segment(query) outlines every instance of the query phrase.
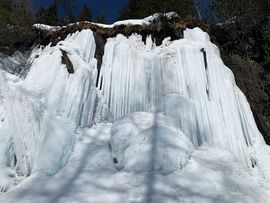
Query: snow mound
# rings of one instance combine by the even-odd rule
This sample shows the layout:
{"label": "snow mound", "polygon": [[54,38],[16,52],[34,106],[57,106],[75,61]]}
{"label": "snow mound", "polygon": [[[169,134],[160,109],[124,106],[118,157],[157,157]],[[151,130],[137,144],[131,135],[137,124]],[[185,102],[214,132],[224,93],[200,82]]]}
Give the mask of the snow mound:
{"label": "snow mound", "polygon": [[208,33],[202,31],[200,28],[197,27],[193,29],[186,29],[184,32],[184,38],[188,40],[197,41],[206,42],[210,42],[210,35],[209,37]]}
{"label": "snow mound", "polygon": [[[111,123],[97,125],[90,128],[78,129],[77,134],[78,141],[74,147],[74,151],[67,165],[56,174],[50,176],[40,173],[36,173],[19,185],[13,190],[0,196],[0,202],[9,203],[19,202],[22,203],[33,203],[37,202],[42,203],[80,203],[84,202],[103,203],[197,203],[266,203],[269,198],[266,189],[262,184],[263,179],[260,178],[248,168],[243,165],[230,153],[220,149],[207,146],[197,148],[192,154],[187,165],[183,168],[165,176],[161,173],[150,171],[137,172],[121,170],[116,170],[111,155],[108,145],[110,139]],[[149,115],[149,113],[135,113],[140,114]],[[139,152],[137,156],[143,156]],[[159,115],[167,119],[167,117]]]}
{"label": "snow mound", "polygon": [[163,175],[167,175],[184,167],[188,162],[190,156],[194,149],[193,145],[175,124],[167,117],[161,114],[140,112],[138,113],[134,113],[129,116],[118,121],[113,124],[111,131],[112,136],[109,143],[111,148],[112,155],[114,162],[118,169],[122,169],[128,171],[142,172],[151,171],[155,171]]}

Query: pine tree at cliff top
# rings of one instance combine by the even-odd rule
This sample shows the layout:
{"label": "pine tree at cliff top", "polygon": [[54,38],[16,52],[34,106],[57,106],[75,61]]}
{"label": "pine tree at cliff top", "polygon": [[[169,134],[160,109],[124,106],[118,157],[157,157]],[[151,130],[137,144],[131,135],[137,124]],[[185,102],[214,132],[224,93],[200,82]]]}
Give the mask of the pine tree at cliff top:
{"label": "pine tree at cliff top", "polygon": [[85,4],[84,7],[82,9],[80,16],[80,21],[92,21],[92,18],[91,11]]}

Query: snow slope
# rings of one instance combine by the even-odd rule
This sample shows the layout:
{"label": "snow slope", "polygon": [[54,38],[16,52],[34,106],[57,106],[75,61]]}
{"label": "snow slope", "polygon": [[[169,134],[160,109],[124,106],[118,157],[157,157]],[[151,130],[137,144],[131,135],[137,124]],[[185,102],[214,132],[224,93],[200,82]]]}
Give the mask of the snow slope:
{"label": "snow slope", "polygon": [[[10,203],[17,202],[27,203],[81,202],[107,203],[114,202],[162,203],[167,202],[200,203],[267,202],[270,196],[270,151],[257,128],[247,100],[235,83],[233,75],[221,60],[218,48],[210,42],[208,34],[199,29],[185,30],[184,39],[174,41],[166,40],[157,48],[149,36],[145,45],[142,41],[142,37],[135,34],[127,38],[121,35],[107,40],[99,79],[97,76],[97,62],[94,56],[96,47],[93,33],[90,29],[74,33],[53,47],[49,46],[33,50],[30,58],[32,62],[31,68],[24,79],[0,70],[0,190],[3,194],[0,198],[0,202]],[[64,51],[73,65],[74,73],[70,74],[61,60]],[[94,87],[98,79],[98,88]]]}

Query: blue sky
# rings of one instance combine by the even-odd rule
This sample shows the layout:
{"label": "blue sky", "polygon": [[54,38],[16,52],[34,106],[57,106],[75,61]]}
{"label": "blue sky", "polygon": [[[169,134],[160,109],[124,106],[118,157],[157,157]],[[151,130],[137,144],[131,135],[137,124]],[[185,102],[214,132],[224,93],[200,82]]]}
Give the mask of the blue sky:
{"label": "blue sky", "polygon": [[[109,22],[114,22],[116,19],[118,15],[118,12],[120,7],[128,2],[128,0],[74,0],[75,8],[76,12],[79,12],[85,3],[90,9],[91,7],[92,15],[95,17],[99,15],[104,11],[107,17]],[[40,6],[47,7],[52,4],[52,0],[33,0],[33,4],[34,10],[37,10]]]}
{"label": "blue sky", "polygon": [[[115,21],[118,15],[118,13],[119,9],[122,5],[127,4],[128,0],[74,0],[74,4],[76,4],[75,10],[78,12],[80,11],[84,4],[91,8],[92,13],[93,17],[95,17],[99,15],[104,11],[106,15],[109,22],[111,23]],[[40,6],[47,7],[51,4],[52,0],[33,0],[33,5],[35,10],[37,10]],[[212,0],[201,0],[200,3],[202,15],[204,13],[208,6],[210,1]]]}

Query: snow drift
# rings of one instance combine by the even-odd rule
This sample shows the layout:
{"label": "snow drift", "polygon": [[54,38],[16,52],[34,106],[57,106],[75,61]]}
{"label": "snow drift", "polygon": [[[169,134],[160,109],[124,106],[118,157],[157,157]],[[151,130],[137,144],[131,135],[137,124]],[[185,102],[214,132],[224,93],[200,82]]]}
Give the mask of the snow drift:
{"label": "snow drift", "polygon": [[[164,40],[161,46],[157,46],[149,36],[144,44],[140,35],[134,34],[127,38],[122,35],[107,39],[99,79],[97,72],[97,62],[94,57],[96,47],[94,35],[91,30],[83,30],[70,35],[55,46],[48,46],[34,49],[30,58],[31,67],[24,80],[23,79],[0,70],[0,190],[6,193],[0,198],[0,202],[33,202],[37,200],[41,202],[261,202],[267,202],[270,185],[269,150],[257,128],[247,100],[235,83],[232,72],[224,65],[220,57],[218,48],[210,42],[209,35],[198,28],[184,31],[184,39],[172,41],[168,38]],[[63,52],[74,68],[74,73],[69,73],[68,68],[63,62]]]}
{"label": "snow drift", "polygon": [[112,136],[109,143],[111,148],[113,158],[117,167],[121,170],[140,172],[145,171],[157,171],[163,175],[167,175],[184,167],[188,162],[190,156],[194,149],[194,147],[184,134],[166,117],[160,114],[156,114],[134,113],[129,117],[116,122],[112,125],[111,134]]}

